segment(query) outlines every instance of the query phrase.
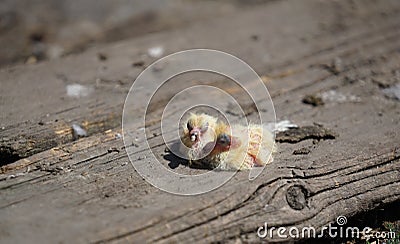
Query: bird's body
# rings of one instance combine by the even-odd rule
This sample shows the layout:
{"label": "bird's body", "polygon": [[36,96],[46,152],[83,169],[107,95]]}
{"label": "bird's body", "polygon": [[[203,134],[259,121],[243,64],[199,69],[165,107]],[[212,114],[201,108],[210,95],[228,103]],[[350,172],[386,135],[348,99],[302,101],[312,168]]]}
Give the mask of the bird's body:
{"label": "bird's body", "polygon": [[274,140],[272,133],[261,125],[252,124],[248,126],[238,125],[234,125],[230,127],[220,122],[216,127],[216,140],[213,144],[209,144],[203,147],[205,148],[213,146],[213,149],[209,155],[204,159],[204,163],[208,164],[212,167],[216,167],[220,169],[233,170],[237,170],[249,169],[255,166],[263,166],[273,161],[272,153],[276,151]]}
{"label": "bird's body", "polygon": [[185,154],[189,160],[189,165],[195,165],[208,168],[217,168],[227,170],[237,170],[249,169],[255,166],[263,166],[273,161],[272,153],[276,151],[273,134],[268,130],[266,126],[261,125],[251,124],[248,126],[238,125],[229,126],[216,118],[206,114],[195,114],[191,113],[186,124],[183,125],[183,133],[181,139],[183,144],[181,150]]}

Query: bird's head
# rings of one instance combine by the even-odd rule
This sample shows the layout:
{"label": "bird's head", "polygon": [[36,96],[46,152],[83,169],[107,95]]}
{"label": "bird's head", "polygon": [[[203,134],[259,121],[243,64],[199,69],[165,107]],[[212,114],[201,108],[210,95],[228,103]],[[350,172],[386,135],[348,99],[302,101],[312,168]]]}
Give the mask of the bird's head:
{"label": "bird's head", "polygon": [[199,114],[191,113],[186,124],[186,128],[183,129],[187,132],[185,132],[189,139],[191,143],[196,144],[209,129],[215,127],[215,126],[217,122],[217,118],[211,116],[203,113]]}
{"label": "bird's head", "polygon": [[203,134],[208,130],[209,124],[210,123],[206,122],[200,125],[196,123],[197,122],[193,120],[189,120],[186,125],[189,133],[190,141],[194,143],[199,141],[202,134]]}
{"label": "bird's head", "polygon": [[234,136],[232,136],[226,133],[222,133],[218,135],[216,141],[213,143],[208,143],[205,148],[206,150],[207,148],[208,147],[213,146],[213,148],[211,152],[211,154],[216,154],[229,151],[230,149],[234,149],[238,148],[241,144],[240,139]]}

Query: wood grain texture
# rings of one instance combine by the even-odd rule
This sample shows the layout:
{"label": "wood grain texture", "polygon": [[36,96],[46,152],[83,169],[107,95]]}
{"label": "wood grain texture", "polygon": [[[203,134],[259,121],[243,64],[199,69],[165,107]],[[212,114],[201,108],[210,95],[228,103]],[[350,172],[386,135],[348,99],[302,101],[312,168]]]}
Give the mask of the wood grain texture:
{"label": "wood grain texture", "polygon": [[[97,48],[51,63],[8,68],[0,72],[2,83],[0,110],[5,111],[1,116],[1,146],[17,154],[15,162],[2,165],[0,179],[0,242],[63,242],[70,240],[77,242],[195,242],[261,242],[256,230],[266,222],[272,227],[297,227],[312,226],[318,229],[334,221],[338,215],[349,216],[400,200],[400,103],[384,96],[377,80],[384,80],[391,84],[399,83],[400,57],[400,19],[398,2],[355,1],[358,6],[351,8],[349,1],[322,2],[318,1],[300,1],[290,4],[285,1],[274,1],[240,12],[241,19],[223,16],[218,19],[197,23],[190,27],[163,33],[158,33],[102,47],[101,51],[108,55],[105,71],[101,69],[104,63],[95,63]],[[261,175],[253,181],[248,181],[248,171],[240,172],[222,187],[202,195],[187,197],[168,194],[146,183],[131,166],[120,133],[122,106],[129,88],[140,69],[131,66],[132,61],[157,40],[162,40],[168,53],[186,48],[204,46],[223,50],[243,58],[261,75],[272,96],[278,120],[289,119],[303,128],[315,127],[315,123],[333,133],[335,138],[306,136],[292,141],[280,140],[274,162],[266,167]],[[166,150],[160,132],[160,115],[166,103],[174,93],[174,89],[164,89],[148,114],[152,121],[148,125],[150,150],[142,139],[134,145],[136,153],[131,158],[145,163],[149,155],[156,154],[164,166],[177,173],[198,174],[206,171],[179,164]],[[67,98],[64,86],[74,81],[94,88],[92,95],[78,99]],[[225,80],[215,77],[205,82],[218,87],[239,98],[243,91]],[[313,107],[302,102],[306,95],[332,94],[332,90],[341,97],[329,96],[322,106]],[[73,140],[70,127],[73,122],[81,124],[90,132],[88,137]],[[247,113],[250,120],[258,115],[246,99],[238,100],[248,108]],[[199,84],[198,76],[194,74],[187,85]],[[310,153],[294,155],[293,152],[305,147]],[[298,8],[297,14],[288,18],[293,4]],[[292,239],[268,238],[264,241],[288,241]],[[180,92],[181,88],[179,81],[172,87]],[[26,102],[42,97],[39,104]],[[257,41],[250,39],[255,32],[259,36]],[[30,81],[38,85],[33,89],[28,86]],[[132,131],[138,129],[133,119]],[[210,31],[210,22],[216,27]],[[322,10],[316,14],[315,7]],[[15,99],[17,93],[22,99]]]}

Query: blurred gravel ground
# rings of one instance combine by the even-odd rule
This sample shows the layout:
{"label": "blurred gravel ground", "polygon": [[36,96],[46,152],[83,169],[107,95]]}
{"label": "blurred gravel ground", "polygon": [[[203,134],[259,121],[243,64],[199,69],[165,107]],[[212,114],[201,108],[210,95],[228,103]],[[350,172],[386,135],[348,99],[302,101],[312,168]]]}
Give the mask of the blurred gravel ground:
{"label": "blurred gravel ground", "polygon": [[180,27],[195,21],[219,16],[249,5],[260,4],[269,1],[246,1],[246,5],[241,1],[194,1],[174,0],[170,1],[152,0],[141,1],[137,0],[116,0],[112,1],[104,0],[72,0],[68,1],[58,0],[44,0],[40,1],[22,0],[17,1],[11,0],[2,0],[0,4],[0,59],[0,67],[5,65],[25,62],[32,63],[45,59],[55,59],[67,54],[82,51],[89,46],[97,43],[112,42],[153,32]]}

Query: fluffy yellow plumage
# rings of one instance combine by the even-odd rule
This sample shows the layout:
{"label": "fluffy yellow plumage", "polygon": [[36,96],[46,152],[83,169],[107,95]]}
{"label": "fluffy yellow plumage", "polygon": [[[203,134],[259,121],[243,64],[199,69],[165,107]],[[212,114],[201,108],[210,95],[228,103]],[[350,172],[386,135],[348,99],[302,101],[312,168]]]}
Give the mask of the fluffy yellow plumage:
{"label": "fluffy yellow plumage", "polygon": [[249,169],[255,166],[263,166],[273,161],[272,155],[276,150],[273,134],[268,129],[261,125],[251,124],[248,126],[238,125],[229,126],[216,118],[206,114],[197,114],[191,113],[187,121],[183,126],[183,133],[181,138],[183,145],[182,151],[187,155],[190,165],[196,164],[204,167],[237,170]]}
{"label": "fluffy yellow plumage", "polygon": [[[213,149],[209,155],[205,158],[204,162],[211,165],[213,167],[217,167],[221,169],[229,169],[238,170],[249,169],[254,166],[263,166],[273,161],[272,153],[276,151],[276,147],[272,133],[261,125],[251,124],[248,126],[238,125],[234,125],[231,127],[219,122],[215,129],[216,133],[216,139],[214,143]],[[213,145],[210,143],[204,147],[206,148]]]}

